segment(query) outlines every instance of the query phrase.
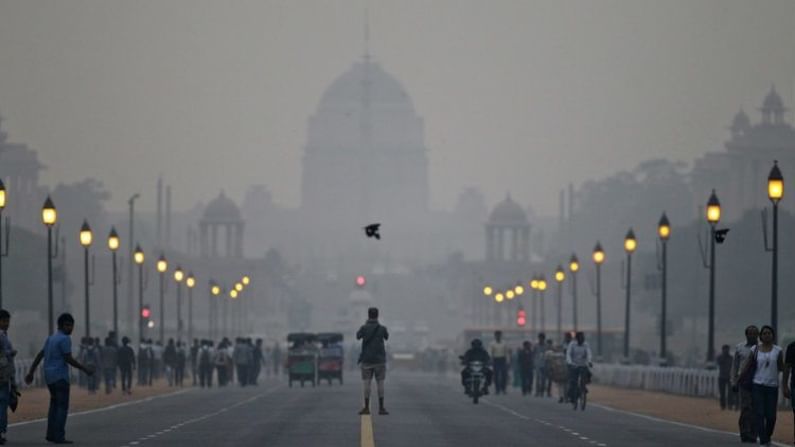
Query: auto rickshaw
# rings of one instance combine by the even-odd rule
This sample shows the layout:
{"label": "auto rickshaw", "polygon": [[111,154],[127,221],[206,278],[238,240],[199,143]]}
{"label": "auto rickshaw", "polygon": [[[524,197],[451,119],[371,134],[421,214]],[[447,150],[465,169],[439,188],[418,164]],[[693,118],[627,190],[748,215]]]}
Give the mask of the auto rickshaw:
{"label": "auto rickshaw", "polygon": [[325,379],[331,386],[333,378],[338,380],[341,386],[343,383],[343,374],[344,350],[342,344],[344,336],[340,333],[321,333],[317,335],[317,339],[321,344],[320,352],[318,362],[318,381]]}
{"label": "auto rickshaw", "polygon": [[309,333],[291,333],[287,335],[287,340],[290,345],[288,351],[286,367],[288,374],[288,384],[291,388],[294,381],[299,381],[302,388],[307,381],[311,383],[313,387],[317,384],[317,376],[318,351],[315,345],[316,341],[316,335]]}

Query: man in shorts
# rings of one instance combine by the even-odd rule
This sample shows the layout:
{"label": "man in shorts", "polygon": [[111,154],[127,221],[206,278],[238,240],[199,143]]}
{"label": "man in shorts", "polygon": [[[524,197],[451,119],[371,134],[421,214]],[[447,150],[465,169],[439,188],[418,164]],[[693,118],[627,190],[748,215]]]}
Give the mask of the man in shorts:
{"label": "man in shorts", "polygon": [[359,415],[370,415],[369,409],[371,390],[371,383],[374,376],[376,380],[379,403],[379,415],[389,415],[384,406],[384,384],[386,372],[386,355],[384,342],[390,338],[387,329],[378,322],[379,312],[377,308],[371,306],[368,310],[368,320],[358,331],[356,335],[357,340],[362,339],[361,353],[358,362],[361,368],[364,392],[364,407],[360,410]]}

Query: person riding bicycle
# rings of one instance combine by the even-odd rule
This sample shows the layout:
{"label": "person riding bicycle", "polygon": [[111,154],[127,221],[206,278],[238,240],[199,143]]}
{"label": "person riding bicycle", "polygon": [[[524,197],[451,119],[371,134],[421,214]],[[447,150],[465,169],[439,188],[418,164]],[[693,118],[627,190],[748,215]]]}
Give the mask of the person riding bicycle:
{"label": "person riding bicycle", "polygon": [[[589,369],[592,365],[592,355],[590,347],[585,341],[585,336],[583,332],[576,332],[575,341],[570,343],[566,351],[566,361],[569,371],[569,392],[570,400],[576,409],[580,386],[580,378],[583,374],[587,380],[590,371]],[[586,393],[588,389],[583,389]]]}
{"label": "person riding bicycle", "polygon": [[483,366],[482,371],[484,375],[485,381],[483,385],[482,394],[488,394],[488,387],[490,386],[492,379],[492,372],[489,367],[491,359],[488,353],[484,348],[481,340],[475,339],[471,341],[471,346],[461,358],[462,363],[465,367],[461,372],[462,384],[467,392],[467,383],[471,373],[469,362],[481,362]]}

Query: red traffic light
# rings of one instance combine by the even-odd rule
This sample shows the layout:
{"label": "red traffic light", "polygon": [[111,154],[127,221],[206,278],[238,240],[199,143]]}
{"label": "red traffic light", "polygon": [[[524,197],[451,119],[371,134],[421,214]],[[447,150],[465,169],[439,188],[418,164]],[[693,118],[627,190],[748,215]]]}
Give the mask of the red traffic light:
{"label": "red traffic light", "polygon": [[143,307],[141,310],[141,316],[144,318],[150,318],[151,314],[151,310],[147,307]]}
{"label": "red traffic light", "polygon": [[519,309],[517,312],[517,317],[516,322],[518,326],[523,327],[526,325],[526,313],[523,309]]}
{"label": "red traffic light", "polygon": [[363,287],[365,286],[367,281],[366,280],[365,276],[361,275],[358,275],[356,278],[355,282],[358,287]]}

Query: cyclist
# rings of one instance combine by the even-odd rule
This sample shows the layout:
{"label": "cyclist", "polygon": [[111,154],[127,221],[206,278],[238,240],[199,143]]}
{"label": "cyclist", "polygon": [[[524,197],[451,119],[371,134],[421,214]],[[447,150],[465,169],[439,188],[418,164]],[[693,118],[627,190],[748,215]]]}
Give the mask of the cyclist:
{"label": "cyclist", "polygon": [[[576,410],[579,396],[581,375],[585,379],[590,373],[589,369],[592,365],[592,354],[589,346],[585,341],[585,336],[583,332],[576,332],[575,341],[570,343],[566,351],[566,361],[569,372],[569,396],[575,410]],[[587,389],[583,386],[583,392],[587,393]]]}

